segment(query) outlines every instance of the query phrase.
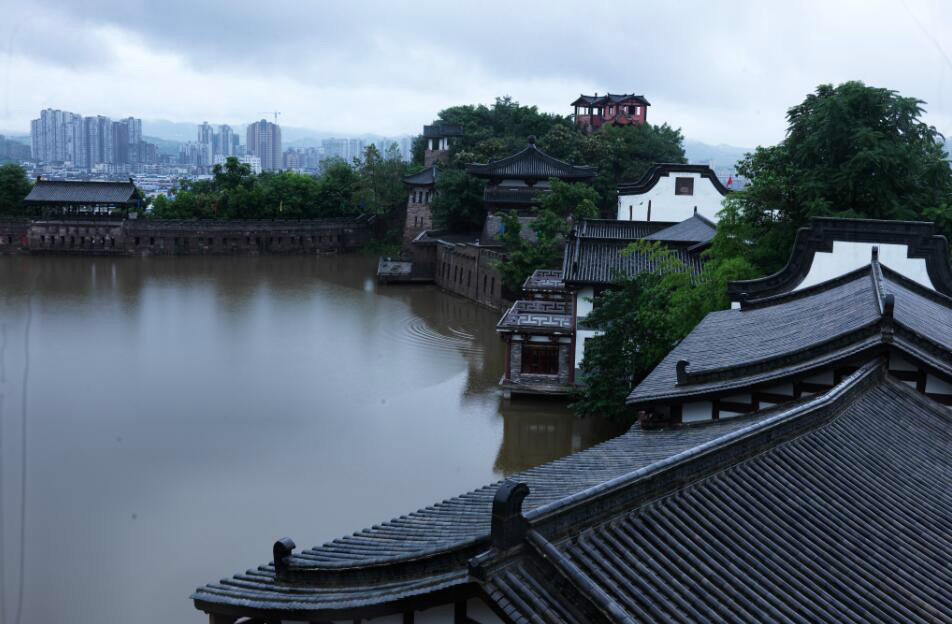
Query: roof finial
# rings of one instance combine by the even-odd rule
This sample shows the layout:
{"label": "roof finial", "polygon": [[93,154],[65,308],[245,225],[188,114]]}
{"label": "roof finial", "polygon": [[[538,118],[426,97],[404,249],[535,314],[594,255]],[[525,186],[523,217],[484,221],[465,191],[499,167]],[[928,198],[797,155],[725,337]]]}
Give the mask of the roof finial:
{"label": "roof finial", "polygon": [[678,385],[682,385],[687,384],[687,373],[686,369],[689,364],[687,360],[677,360],[676,367],[676,379]]}
{"label": "roof finial", "polygon": [[871,261],[875,263],[879,263],[879,247],[875,245],[873,245],[871,251]]}
{"label": "roof finial", "polygon": [[528,140],[528,144],[531,145],[535,145],[536,141],[536,139],[535,135],[529,135]]}
{"label": "roof finial", "polygon": [[290,556],[293,550],[296,546],[293,540],[289,537],[285,537],[275,542],[273,546],[273,557],[276,573],[281,573],[287,570],[287,563],[286,559]]}
{"label": "roof finial", "polygon": [[494,547],[500,550],[505,550],[520,543],[524,538],[528,527],[528,523],[522,513],[522,504],[529,492],[527,483],[507,480],[500,485],[495,494],[492,506],[491,527],[491,542]]}

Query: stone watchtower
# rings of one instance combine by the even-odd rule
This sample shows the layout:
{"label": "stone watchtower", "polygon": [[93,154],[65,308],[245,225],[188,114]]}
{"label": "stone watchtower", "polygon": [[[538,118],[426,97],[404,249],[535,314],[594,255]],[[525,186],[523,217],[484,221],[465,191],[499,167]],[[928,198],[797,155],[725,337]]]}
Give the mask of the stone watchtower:
{"label": "stone watchtower", "polygon": [[424,126],[423,135],[427,143],[426,144],[424,155],[424,163],[425,167],[430,167],[437,163],[443,163],[447,161],[449,156],[450,142],[450,138],[463,136],[463,125],[444,123],[438,123],[432,125]]}

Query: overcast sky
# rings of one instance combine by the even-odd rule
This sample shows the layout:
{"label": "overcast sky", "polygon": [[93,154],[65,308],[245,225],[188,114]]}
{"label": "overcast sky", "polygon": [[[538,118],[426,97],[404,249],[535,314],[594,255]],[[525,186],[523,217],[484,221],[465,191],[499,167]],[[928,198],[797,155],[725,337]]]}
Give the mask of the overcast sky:
{"label": "overcast sky", "polygon": [[927,101],[927,121],[952,134],[952,0],[775,2],[771,0],[718,2],[599,2],[453,1],[373,2],[116,0],[1,0],[0,5],[0,130],[26,132],[41,108],[50,107],[81,113],[180,121],[243,124],[262,117],[262,111],[280,110],[282,124],[338,133],[415,134],[444,107],[467,103],[490,103],[504,93],[546,111],[569,114],[569,104],[581,92],[636,92],[650,99],[649,121],[681,127],[687,137],[706,142],[748,146],[774,143],[784,137],[785,111],[819,83],[858,79]]}

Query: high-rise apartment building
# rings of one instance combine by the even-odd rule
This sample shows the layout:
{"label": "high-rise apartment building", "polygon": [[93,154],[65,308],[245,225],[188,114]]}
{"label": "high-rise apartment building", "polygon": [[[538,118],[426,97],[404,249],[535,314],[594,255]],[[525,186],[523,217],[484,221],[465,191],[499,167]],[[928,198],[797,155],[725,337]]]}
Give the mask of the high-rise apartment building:
{"label": "high-rise apartment building", "polygon": [[40,112],[40,117],[31,122],[32,153],[34,160],[45,162],[65,162],[79,168],[89,168],[97,164],[124,165],[141,162],[143,153],[154,154],[154,150],[145,149],[142,139],[142,120],[131,117],[115,122],[105,116],[87,117],[65,111],[47,109]]}
{"label": "high-rise apartment building", "polygon": [[260,157],[262,170],[267,171],[273,171],[281,169],[283,165],[283,155],[280,126],[262,119],[249,125],[246,132],[247,142],[247,154]]}

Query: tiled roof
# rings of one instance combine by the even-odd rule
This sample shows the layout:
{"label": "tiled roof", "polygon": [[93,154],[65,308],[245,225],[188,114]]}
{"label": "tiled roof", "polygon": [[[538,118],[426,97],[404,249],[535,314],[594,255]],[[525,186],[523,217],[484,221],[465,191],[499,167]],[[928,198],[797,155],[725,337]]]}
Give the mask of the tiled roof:
{"label": "tiled roof", "polygon": [[492,161],[488,163],[475,163],[467,165],[466,172],[482,178],[534,180],[542,180],[552,178],[558,178],[564,180],[587,180],[596,176],[596,172],[592,167],[572,165],[545,154],[535,144],[534,138],[530,137],[529,143],[526,148],[512,155],[498,161]]}
{"label": "tiled roof", "polygon": [[594,95],[586,95],[582,94],[576,100],[572,102],[571,106],[603,106],[607,104],[615,104],[629,100],[635,101],[645,106],[651,105],[643,95],[631,94],[607,94],[602,96]]}
{"label": "tiled roof", "polygon": [[464,132],[462,125],[443,122],[439,122],[434,124],[424,126],[423,136],[429,138],[436,138],[458,136],[463,136]]}
{"label": "tiled roof", "polygon": [[537,269],[526,279],[522,287],[525,292],[557,292],[564,291],[565,286],[562,277],[562,271],[557,269]]}
{"label": "tiled roof", "polygon": [[[819,285],[745,304],[743,308],[709,313],[629,395],[628,403],[636,405],[726,391],[788,376],[841,360],[847,355],[888,343],[921,359],[929,356],[932,365],[952,375],[952,300],[875,263]],[[687,362],[684,379],[678,380],[677,365],[679,361]],[[892,295],[894,308],[888,312],[884,301]],[[922,355],[930,349],[939,353],[931,356]]]}
{"label": "tiled roof", "polygon": [[[327,612],[376,605],[469,582],[465,569],[466,560],[485,549],[488,542],[493,498],[500,481],[295,555],[286,560],[292,582],[276,579],[274,565],[266,565],[200,588],[191,596],[199,608],[211,611],[241,608],[244,612],[269,611],[308,613],[312,619],[332,619]],[[623,435],[586,450],[512,476],[529,484],[532,490],[525,502],[525,509],[538,508],[741,429],[757,419],[743,418],[716,422],[705,426],[649,431],[634,427]],[[282,619],[308,619],[287,616]]]}
{"label": "tiled roof", "polygon": [[402,180],[405,184],[417,186],[428,185],[434,185],[438,174],[436,166],[431,166],[417,173],[403,177]]}
{"label": "tiled roof", "polygon": [[534,300],[517,300],[503,316],[497,325],[497,332],[510,332],[524,330],[530,330],[534,333],[561,333],[568,334],[572,328],[573,315],[572,304],[566,301]]}
{"label": "tiled roof", "polygon": [[[618,239],[570,238],[567,242],[564,255],[563,273],[565,283],[577,285],[587,284],[594,285],[607,285],[624,276],[632,276],[659,268],[660,261],[643,251],[621,253],[633,242],[629,239]],[[671,251],[692,272],[699,273],[702,267],[701,259],[698,255],[685,249],[678,248]]]}
{"label": "tiled roof", "polygon": [[30,192],[24,201],[29,203],[90,204],[126,204],[135,202],[135,185],[131,182],[60,181],[46,180],[37,180]]}
{"label": "tiled roof", "polygon": [[675,225],[677,222],[651,221],[629,221],[609,219],[584,219],[573,228],[573,235],[579,238],[594,238],[617,239],[631,241],[645,237]]}
{"label": "tiled roof", "polygon": [[675,243],[683,243],[706,244],[712,240],[716,232],[716,225],[699,214],[694,214],[693,216],[681,222],[643,237],[647,240],[651,240]]}
{"label": "tiled roof", "polygon": [[[630,481],[632,502],[607,517],[591,513],[594,522],[579,520],[560,532],[532,519],[521,553],[486,571],[483,589],[512,622],[606,622],[728,622],[919,623],[952,621],[952,487],[948,487],[952,466],[952,418],[948,410],[889,377],[874,379],[868,367],[829,393],[843,398],[806,403],[726,437],[682,463],[683,473],[713,467],[699,479],[664,479],[661,467]],[[735,443],[749,448],[736,454],[729,449]]]}

